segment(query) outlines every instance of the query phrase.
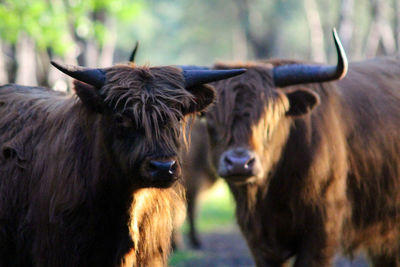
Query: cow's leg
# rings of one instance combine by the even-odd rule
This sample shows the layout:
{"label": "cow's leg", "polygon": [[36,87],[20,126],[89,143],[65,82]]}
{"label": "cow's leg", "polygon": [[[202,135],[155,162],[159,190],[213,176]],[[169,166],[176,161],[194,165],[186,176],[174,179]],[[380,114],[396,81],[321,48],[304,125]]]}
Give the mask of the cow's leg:
{"label": "cow's leg", "polygon": [[254,257],[256,264],[257,267],[287,267],[291,266],[290,262],[289,260],[283,261],[285,260],[281,260],[271,259],[264,256],[266,255],[261,255],[259,256],[255,255]]}
{"label": "cow's leg", "polygon": [[309,231],[303,238],[300,244],[299,250],[295,262],[294,267],[315,267],[332,266],[334,255],[338,244],[337,240],[337,236],[339,235],[341,226],[339,222],[335,223],[334,218],[327,218],[333,220],[328,223],[331,225],[335,225],[338,227],[334,232],[332,227],[329,232],[326,227],[323,223],[323,221],[319,221],[321,222],[316,224],[311,224],[314,229],[305,229]]}
{"label": "cow's leg", "polygon": [[197,200],[199,188],[195,186],[192,190],[188,190],[186,195],[187,199],[187,212],[189,223],[189,237],[191,245],[194,248],[199,248],[201,247],[201,243],[198,237],[198,234],[196,228],[195,222],[196,210]]}
{"label": "cow's leg", "polygon": [[265,261],[261,264],[258,264],[257,262],[256,266],[259,267],[288,267],[291,265],[287,262],[281,262],[269,261]]}
{"label": "cow's leg", "polygon": [[297,255],[294,267],[319,267],[330,266],[332,265],[333,257],[333,251],[327,251],[327,248],[320,248],[318,249],[314,247],[303,247],[298,255]]}
{"label": "cow's leg", "polygon": [[183,240],[181,232],[177,225],[175,225],[172,234],[172,238],[171,243],[173,250],[179,250],[183,248]]}
{"label": "cow's leg", "polygon": [[372,266],[377,267],[399,267],[400,265],[400,260],[398,255],[387,255],[383,254],[377,255],[378,254],[369,253],[370,258],[372,263]]}

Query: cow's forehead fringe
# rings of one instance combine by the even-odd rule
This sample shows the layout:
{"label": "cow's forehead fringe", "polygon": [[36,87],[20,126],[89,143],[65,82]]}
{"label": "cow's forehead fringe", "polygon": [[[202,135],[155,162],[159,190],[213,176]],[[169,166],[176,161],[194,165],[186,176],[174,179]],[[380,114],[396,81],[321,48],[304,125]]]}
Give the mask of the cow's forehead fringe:
{"label": "cow's forehead fringe", "polygon": [[184,80],[180,70],[173,67],[152,67],[117,66],[107,70],[107,82],[101,90],[101,94],[104,96],[106,104],[115,111],[123,113],[129,113],[138,125],[141,125],[144,129],[148,138],[152,136],[161,134],[160,125],[166,121],[176,122],[183,117],[182,109],[188,109],[194,100],[194,96],[184,88]]}
{"label": "cow's forehead fringe", "polygon": [[258,63],[250,63],[240,65],[234,64],[225,64],[215,65],[219,68],[232,68],[243,67],[247,68],[247,72],[239,76],[213,83],[217,90],[218,94],[218,102],[216,106],[210,110],[208,117],[216,121],[220,124],[224,126],[223,129],[219,129],[220,133],[227,142],[231,139],[243,139],[251,133],[250,128],[257,124],[263,119],[267,119],[272,120],[266,123],[275,123],[287,108],[287,104],[281,98],[281,94],[278,93],[273,85],[271,72],[272,68],[271,64]]}
{"label": "cow's forehead fringe", "polygon": [[214,66],[217,68],[223,69],[240,68],[245,68],[247,69],[246,73],[229,79],[218,81],[213,84],[216,88],[219,95],[223,94],[226,95],[233,95],[237,93],[242,88],[248,92],[246,93],[265,94],[273,94],[275,88],[274,87],[272,77],[272,65],[255,62],[247,62],[249,63],[237,65],[239,63],[223,64],[222,63]]}

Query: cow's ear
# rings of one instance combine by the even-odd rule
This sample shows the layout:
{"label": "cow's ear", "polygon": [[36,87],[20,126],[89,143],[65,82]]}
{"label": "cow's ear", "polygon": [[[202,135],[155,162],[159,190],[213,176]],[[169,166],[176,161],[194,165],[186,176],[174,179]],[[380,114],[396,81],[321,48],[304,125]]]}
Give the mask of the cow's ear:
{"label": "cow's ear", "polygon": [[315,107],[320,103],[320,98],[318,94],[308,89],[302,88],[303,89],[298,89],[294,91],[288,92],[287,91],[286,95],[289,101],[289,109],[286,114],[286,115],[293,116],[299,116],[304,115],[308,113]]}
{"label": "cow's ear", "polygon": [[104,102],[99,93],[96,87],[93,86],[82,82],[78,80],[74,80],[73,82],[74,86],[74,89],[76,93],[79,98],[88,109],[95,112],[102,113],[103,109]]}
{"label": "cow's ear", "polygon": [[184,110],[183,111],[184,114],[194,113],[203,111],[207,107],[215,101],[216,97],[216,93],[214,88],[208,85],[198,85],[200,86],[195,86],[187,89],[190,93],[194,95],[194,100],[190,105],[189,107]]}

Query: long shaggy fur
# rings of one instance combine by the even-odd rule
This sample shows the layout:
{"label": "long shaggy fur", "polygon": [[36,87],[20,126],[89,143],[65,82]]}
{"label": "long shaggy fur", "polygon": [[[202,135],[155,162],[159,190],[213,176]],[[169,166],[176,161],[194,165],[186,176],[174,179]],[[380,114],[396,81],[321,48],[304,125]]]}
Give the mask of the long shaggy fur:
{"label": "long shaggy fur", "polygon": [[107,70],[107,84],[99,91],[101,98],[105,100],[102,108],[91,109],[86,104],[94,102],[81,93],[94,88],[76,81],[76,91],[80,97],[85,96],[85,105],[76,97],[42,88],[24,87],[10,84],[0,88],[0,266],[116,266],[122,264],[129,266],[165,266],[169,250],[173,216],[184,211],[182,188],[179,182],[171,188],[143,188],[144,179],[141,175],[140,163],[151,155],[161,158],[177,155],[182,132],[182,122],[179,122],[194,103],[194,96],[186,90],[179,70],[174,68],[135,68],[120,66]]}
{"label": "long shaggy fur", "polygon": [[[399,248],[400,200],[400,60],[385,58],[350,64],[348,75],[343,81],[296,86],[280,89],[274,88],[272,80],[272,67],[290,62],[271,61],[229,65],[219,64],[217,68],[245,67],[249,70],[244,75],[214,84],[218,93],[218,104],[207,113],[213,148],[214,165],[218,167],[220,154],[228,149],[237,146],[249,147],[259,155],[263,169],[261,176],[243,183],[227,181],[236,201],[236,214],[237,220],[254,256],[257,266],[281,266],[290,256],[296,256],[295,266],[329,266],[334,253],[340,251],[351,254],[362,248],[366,250],[375,266],[400,266]],[[304,116],[289,116],[290,105],[286,96],[289,92],[305,87],[319,95],[320,104]]]}

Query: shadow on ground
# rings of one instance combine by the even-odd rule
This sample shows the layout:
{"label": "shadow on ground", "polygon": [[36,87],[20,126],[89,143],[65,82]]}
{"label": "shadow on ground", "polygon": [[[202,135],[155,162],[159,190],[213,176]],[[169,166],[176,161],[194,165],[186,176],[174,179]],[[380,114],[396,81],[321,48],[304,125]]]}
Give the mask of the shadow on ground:
{"label": "shadow on ground", "polygon": [[178,267],[207,267],[247,267],[254,266],[253,260],[245,242],[240,234],[240,233],[236,225],[228,225],[214,232],[202,233],[200,234],[202,242],[202,249],[194,250],[187,249],[174,253],[174,257],[169,266]]}
{"label": "shadow on ground", "polygon": [[[202,249],[196,250],[186,249],[179,251],[174,254],[170,263],[170,267],[251,267],[255,266],[250,253],[244,240],[241,235],[239,230],[236,225],[228,225],[216,231],[200,234],[203,246]],[[363,256],[356,257],[352,260],[350,260],[340,256],[335,256],[334,267],[368,267],[369,265]]]}

